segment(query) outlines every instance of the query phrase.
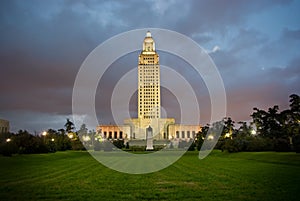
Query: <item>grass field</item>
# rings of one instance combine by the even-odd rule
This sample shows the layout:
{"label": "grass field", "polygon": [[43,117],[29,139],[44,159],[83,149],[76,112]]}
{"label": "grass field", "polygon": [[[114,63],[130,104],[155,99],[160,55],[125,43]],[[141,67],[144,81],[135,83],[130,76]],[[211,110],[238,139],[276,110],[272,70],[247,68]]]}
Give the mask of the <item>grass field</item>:
{"label": "grass field", "polygon": [[198,160],[198,152],[188,152],[179,160],[171,166],[158,172],[142,175],[133,175],[116,172],[105,167],[99,163],[86,152],[79,152],[70,151],[51,154],[27,155],[19,155],[11,157],[0,157],[0,200],[120,200],[234,200],[300,200],[300,154],[267,152],[261,153],[238,153],[232,154],[215,151],[209,156],[202,160]]}

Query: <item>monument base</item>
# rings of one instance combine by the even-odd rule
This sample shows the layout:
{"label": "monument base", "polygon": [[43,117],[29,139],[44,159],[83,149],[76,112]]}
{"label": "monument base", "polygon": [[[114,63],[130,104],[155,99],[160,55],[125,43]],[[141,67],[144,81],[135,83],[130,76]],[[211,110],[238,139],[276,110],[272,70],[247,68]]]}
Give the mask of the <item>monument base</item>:
{"label": "monument base", "polygon": [[147,145],[146,150],[147,151],[153,151],[154,149],[152,145],[152,147],[150,146],[148,147]]}
{"label": "monument base", "polygon": [[146,137],[146,142],[147,148],[146,146],[146,151],[154,150],[153,145],[153,133],[152,133],[153,131],[150,125],[146,130],[146,134],[147,138]]}

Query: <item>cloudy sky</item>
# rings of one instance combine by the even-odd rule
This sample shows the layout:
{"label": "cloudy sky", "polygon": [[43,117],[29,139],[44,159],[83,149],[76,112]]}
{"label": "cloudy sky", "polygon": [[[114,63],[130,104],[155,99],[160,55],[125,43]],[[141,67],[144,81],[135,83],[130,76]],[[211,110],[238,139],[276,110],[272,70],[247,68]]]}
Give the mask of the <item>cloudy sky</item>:
{"label": "cloudy sky", "polygon": [[[227,115],[238,121],[248,121],[253,107],[265,109],[276,104],[285,110],[288,106],[289,95],[293,93],[300,94],[300,1],[280,0],[261,0],[243,1],[239,0],[217,1],[183,1],[177,0],[152,1],[105,1],[53,0],[49,1],[29,0],[1,0],[0,5],[0,92],[0,118],[9,120],[13,132],[22,129],[39,132],[45,129],[51,128],[58,129],[63,127],[66,118],[72,116],[72,92],[76,75],[82,63],[89,53],[101,43],[117,34],[134,29],[155,27],[172,30],[183,34],[193,39],[209,53],[216,65],[223,79],[227,96]],[[138,53],[133,53],[124,58],[116,61],[100,81],[96,100],[97,114],[101,123],[108,123],[113,121],[109,112],[111,91],[119,78],[136,65]],[[173,68],[188,79],[195,90],[200,101],[201,117],[201,123],[206,124],[209,118],[209,95],[201,78],[194,77],[184,62],[176,61],[170,55],[160,52],[161,62]],[[168,116],[172,115],[176,117],[178,102],[170,91],[162,89],[162,104],[168,111]],[[136,97],[132,96],[131,106],[132,116],[136,115]]]}

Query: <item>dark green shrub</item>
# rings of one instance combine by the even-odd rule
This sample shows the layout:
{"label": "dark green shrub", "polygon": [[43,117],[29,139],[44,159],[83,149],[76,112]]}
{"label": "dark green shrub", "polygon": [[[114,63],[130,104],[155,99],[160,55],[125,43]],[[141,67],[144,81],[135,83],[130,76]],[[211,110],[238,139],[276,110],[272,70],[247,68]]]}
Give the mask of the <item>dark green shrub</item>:
{"label": "dark green shrub", "polygon": [[300,135],[297,135],[292,138],[293,145],[293,149],[296,153],[300,153]]}
{"label": "dark green shrub", "polygon": [[129,142],[126,142],[125,149],[129,149]]}
{"label": "dark green shrub", "polygon": [[289,140],[285,138],[278,138],[280,139],[276,139],[275,142],[275,151],[282,152],[284,152],[291,151],[290,146]]}
{"label": "dark green shrub", "polygon": [[124,140],[118,139],[119,140],[115,140],[114,139],[113,144],[116,148],[121,149],[125,147],[124,142]]}
{"label": "dark green shrub", "polygon": [[235,152],[239,152],[240,151],[238,145],[237,141],[235,140],[227,139],[227,141],[226,139],[222,148],[224,149],[222,150],[226,150],[231,153]]}
{"label": "dark green shrub", "polygon": [[60,134],[56,136],[55,142],[56,146],[56,150],[59,151],[71,150],[72,148],[71,141],[69,137],[66,135]]}
{"label": "dark green shrub", "polygon": [[4,156],[12,156],[12,154],[16,154],[18,152],[18,148],[16,144],[13,142],[4,142],[6,143],[1,143],[0,146],[0,154],[2,154]]}
{"label": "dark green shrub", "polygon": [[155,145],[153,146],[154,150],[154,151],[158,151],[165,148],[165,146],[163,145]]}
{"label": "dark green shrub", "polygon": [[196,145],[193,141],[192,144],[189,146],[188,151],[194,151],[196,146]]}
{"label": "dark green shrub", "polygon": [[146,146],[130,146],[129,150],[130,149],[132,151],[145,151],[146,150]]}
{"label": "dark green shrub", "polygon": [[72,150],[85,150],[85,148],[80,140],[73,140],[72,142],[71,140],[71,144]]}

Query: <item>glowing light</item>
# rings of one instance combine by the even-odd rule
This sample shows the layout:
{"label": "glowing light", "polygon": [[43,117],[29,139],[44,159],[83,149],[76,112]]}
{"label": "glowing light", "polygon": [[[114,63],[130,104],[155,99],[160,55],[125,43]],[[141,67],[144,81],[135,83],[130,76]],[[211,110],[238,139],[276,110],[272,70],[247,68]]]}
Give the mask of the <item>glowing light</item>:
{"label": "glowing light", "polygon": [[42,135],[45,136],[47,135],[47,132],[45,131],[43,131]]}
{"label": "glowing light", "polygon": [[84,142],[91,140],[90,136],[84,135],[83,137],[83,141],[86,141]]}
{"label": "glowing light", "polygon": [[53,138],[50,140],[53,142],[56,140]]}
{"label": "glowing light", "polygon": [[72,133],[69,133],[68,136],[71,140],[74,136]]}
{"label": "glowing light", "polygon": [[10,142],[11,140],[12,139],[8,138],[7,137],[6,142]]}
{"label": "glowing light", "polygon": [[214,136],[210,135],[206,138],[209,140],[213,140],[214,138]]}
{"label": "glowing light", "polygon": [[254,131],[253,129],[251,132],[252,135],[255,135],[256,133],[255,129]]}
{"label": "glowing light", "polygon": [[231,137],[230,136],[230,133],[226,133],[225,136],[227,138]]}

